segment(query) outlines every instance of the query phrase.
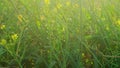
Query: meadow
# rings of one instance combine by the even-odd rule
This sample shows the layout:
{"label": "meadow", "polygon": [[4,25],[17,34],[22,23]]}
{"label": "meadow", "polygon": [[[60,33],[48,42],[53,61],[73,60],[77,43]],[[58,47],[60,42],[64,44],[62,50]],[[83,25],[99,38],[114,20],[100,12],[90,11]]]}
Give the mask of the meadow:
{"label": "meadow", "polygon": [[0,0],[0,68],[4,68],[2,67],[9,68],[120,68],[120,0]]}

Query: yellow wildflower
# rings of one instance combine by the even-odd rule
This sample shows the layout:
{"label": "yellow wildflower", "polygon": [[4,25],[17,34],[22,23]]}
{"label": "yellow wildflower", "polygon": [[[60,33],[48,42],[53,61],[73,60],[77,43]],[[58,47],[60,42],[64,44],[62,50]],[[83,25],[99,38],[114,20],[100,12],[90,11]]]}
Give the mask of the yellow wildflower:
{"label": "yellow wildflower", "polygon": [[91,63],[92,64],[93,64],[92,60]]}
{"label": "yellow wildflower", "polygon": [[78,4],[73,4],[75,5],[72,7],[77,8],[80,6]]}
{"label": "yellow wildflower", "polygon": [[4,39],[2,39],[0,43],[2,45],[4,45],[8,42]]}
{"label": "yellow wildflower", "polygon": [[69,6],[70,4],[69,0],[68,2],[67,0],[66,5]]}
{"label": "yellow wildflower", "polygon": [[82,53],[82,57],[85,57],[85,55],[86,54]]}
{"label": "yellow wildflower", "polygon": [[40,18],[41,20],[45,20],[45,16],[43,15],[41,15]]}
{"label": "yellow wildflower", "polygon": [[22,21],[23,17],[22,15],[18,15],[18,19],[21,23],[23,20]]}
{"label": "yellow wildflower", "polygon": [[88,63],[89,61],[89,59],[86,59],[85,62]]}
{"label": "yellow wildflower", "polygon": [[50,4],[50,0],[44,0],[45,4],[48,5]]}
{"label": "yellow wildflower", "polygon": [[5,25],[1,25],[0,29],[1,27],[1,29],[5,29]]}
{"label": "yellow wildflower", "polygon": [[117,25],[120,25],[120,20],[118,20],[117,23]]}
{"label": "yellow wildflower", "polygon": [[59,10],[62,6],[62,4],[58,3],[57,6],[57,7]]}
{"label": "yellow wildflower", "polygon": [[17,34],[13,34],[11,37],[14,41],[18,39],[18,35]]}

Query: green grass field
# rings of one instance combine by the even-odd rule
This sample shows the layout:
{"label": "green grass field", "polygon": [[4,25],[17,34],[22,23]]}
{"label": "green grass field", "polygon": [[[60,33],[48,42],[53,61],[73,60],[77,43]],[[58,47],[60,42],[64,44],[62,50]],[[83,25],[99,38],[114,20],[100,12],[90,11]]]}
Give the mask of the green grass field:
{"label": "green grass field", "polygon": [[4,68],[2,67],[9,68],[120,68],[120,0],[0,0],[0,68]]}

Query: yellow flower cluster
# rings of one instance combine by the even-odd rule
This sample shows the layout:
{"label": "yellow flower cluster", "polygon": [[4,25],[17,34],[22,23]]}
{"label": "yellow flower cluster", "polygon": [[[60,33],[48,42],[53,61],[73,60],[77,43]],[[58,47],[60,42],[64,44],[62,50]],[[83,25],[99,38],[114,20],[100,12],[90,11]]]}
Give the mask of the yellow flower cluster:
{"label": "yellow flower cluster", "polygon": [[22,21],[23,17],[22,15],[18,15],[18,19],[21,23],[23,20]]}
{"label": "yellow flower cluster", "polygon": [[68,0],[66,3],[67,7],[68,6],[71,4]]}
{"label": "yellow flower cluster", "polygon": [[17,34],[13,34],[12,36],[11,34],[11,37],[14,41],[18,39],[18,35]]}
{"label": "yellow flower cluster", "polygon": [[86,54],[82,53],[82,57],[85,57],[85,55]]}
{"label": "yellow flower cluster", "polygon": [[45,4],[48,5],[50,4],[50,0],[44,0]]}
{"label": "yellow flower cluster", "polygon": [[62,4],[58,3],[57,6],[57,7],[59,10],[62,6]]}
{"label": "yellow flower cluster", "polygon": [[120,20],[118,20],[117,23],[117,25],[120,25]]}
{"label": "yellow flower cluster", "polygon": [[75,5],[72,7],[77,8],[79,7],[79,4],[73,4]]}
{"label": "yellow flower cluster", "polygon": [[45,16],[43,15],[41,15],[40,18],[42,21],[45,20]]}
{"label": "yellow flower cluster", "polygon": [[1,25],[0,29],[3,29],[1,30],[5,29],[5,25]]}
{"label": "yellow flower cluster", "polygon": [[0,43],[2,45],[4,45],[8,42],[4,39],[2,39]]}

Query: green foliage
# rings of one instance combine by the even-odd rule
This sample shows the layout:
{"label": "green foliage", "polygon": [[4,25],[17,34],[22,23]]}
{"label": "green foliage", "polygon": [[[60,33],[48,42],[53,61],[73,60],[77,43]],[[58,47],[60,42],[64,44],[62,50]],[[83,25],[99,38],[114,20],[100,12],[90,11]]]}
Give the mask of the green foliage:
{"label": "green foliage", "polygon": [[112,1],[114,0],[90,0],[92,1],[86,0],[74,0],[76,1],[70,0],[30,0],[32,1],[26,0],[0,0],[0,67],[21,68],[119,68],[120,66],[119,61],[120,63],[120,53],[119,55],[120,49],[120,16],[120,5],[120,1],[118,0]]}

